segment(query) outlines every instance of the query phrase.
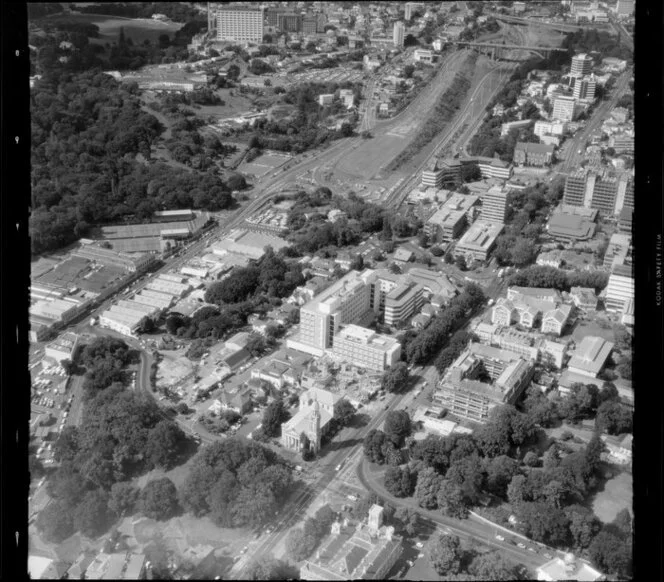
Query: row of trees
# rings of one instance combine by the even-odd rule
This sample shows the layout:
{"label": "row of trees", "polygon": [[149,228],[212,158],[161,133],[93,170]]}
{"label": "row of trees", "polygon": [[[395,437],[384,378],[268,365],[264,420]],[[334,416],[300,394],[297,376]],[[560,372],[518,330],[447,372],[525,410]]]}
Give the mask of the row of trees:
{"label": "row of trees", "polygon": [[331,526],[338,517],[329,505],[325,505],[316,511],[315,515],[306,519],[302,528],[296,528],[290,531],[286,539],[286,549],[290,558],[296,561],[300,561],[309,557],[324,538],[330,531]]}
{"label": "row of trees", "polygon": [[[436,104],[423,125],[421,130],[410,144],[393,160],[388,164],[387,169],[391,171],[396,170],[411,159],[437,136],[451,119],[459,108],[471,85],[470,81],[463,73],[457,73],[450,86],[439,98]],[[471,69],[476,55],[468,58]]]}
{"label": "row of trees", "polygon": [[509,286],[525,286],[556,289],[560,291],[564,291],[569,292],[571,288],[576,286],[593,288],[597,293],[606,287],[608,283],[608,274],[602,271],[566,271],[552,267],[544,266],[534,265],[511,274],[507,282]]}
{"label": "row of trees", "polygon": [[407,333],[402,342],[406,361],[412,364],[420,364],[428,361],[443,348],[451,335],[468,317],[484,303],[485,297],[480,287],[474,284],[467,284],[462,293],[451,300],[449,306],[439,315],[432,320],[428,327],[414,335]]}

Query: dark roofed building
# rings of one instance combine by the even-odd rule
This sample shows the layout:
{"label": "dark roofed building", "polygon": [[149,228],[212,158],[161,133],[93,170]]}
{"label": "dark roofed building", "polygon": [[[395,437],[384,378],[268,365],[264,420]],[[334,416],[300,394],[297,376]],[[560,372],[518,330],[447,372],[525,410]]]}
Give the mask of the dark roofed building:
{"label": "dark roofed building", "polygon": [[514,152],[514,163],[522,165],[543,166],[550,165],[553,160],[554,146],[552,145],[533,143],[517,142]]}

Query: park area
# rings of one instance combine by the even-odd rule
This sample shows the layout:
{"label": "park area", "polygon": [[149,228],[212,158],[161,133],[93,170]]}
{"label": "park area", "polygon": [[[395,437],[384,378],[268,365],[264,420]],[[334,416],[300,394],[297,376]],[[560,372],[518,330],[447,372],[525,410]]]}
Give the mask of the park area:
{"label": "park area", "polygon": [[90,39],[92,43],[103,45],[116,42],[122,28],[127,39],[131,38],[134,44],[140,44],[146,39],[156,43],[160,35],[167,34],[172,37],[183,25],[182,23],[166,22],[149,19],[135,19],[116,16],[109,16],[97,14],[78,14],[70,13],[65,16],[54,17],[51,21],[64,21],[68,23],[93,24],[99,26],[99,37]]}

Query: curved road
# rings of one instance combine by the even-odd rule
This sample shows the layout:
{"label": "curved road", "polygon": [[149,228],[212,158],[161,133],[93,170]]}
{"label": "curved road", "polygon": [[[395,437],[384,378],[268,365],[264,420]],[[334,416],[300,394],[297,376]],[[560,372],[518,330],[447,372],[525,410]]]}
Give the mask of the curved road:
{"label": "curved road", "polygon": [[[543,546],[515,533],[508,534],[501,528],[496,527],[492,529],[489,525],[471,514],[468,519],[462,520],[444,516],[439,512],[424,509],[419,506],[414,498],[398,498],[390,494],[377,477],[368,470],[367,462],[364,458],[357,469],[358,477],[367,490],[375,493],[396,508],[405,507],[416,511],[421,518],[432,523],[437,526],[441,526],[443,530],[463,538],[473,537],[481,541],[486,545],[505,554],[513,561],[524,564],[533,571],[549,560],[542,555],[546,551],[552,555],[557,551]],[[536,549],[537,553],[522,549],[506,541],[498,541],[495,537],[498,533],[503,534],[506,538],[510,535],[518,537],[527,546]]]}

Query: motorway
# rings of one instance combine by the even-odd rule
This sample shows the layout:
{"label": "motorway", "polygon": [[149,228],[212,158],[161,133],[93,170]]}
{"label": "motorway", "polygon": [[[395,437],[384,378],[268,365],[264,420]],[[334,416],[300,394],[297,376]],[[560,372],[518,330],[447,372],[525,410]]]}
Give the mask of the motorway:
{"label": "motorway", "polygon": [[[397,208],[402,204],[408,194],[421,180],[421,173],[440,152],[452,146],[453,141],[459,138],[459,133],[466,137],[466,141],[472,137],[472,129],[476,128],[478,116],[481,120],[481,115],[490,101],[510,75],[506,74],[514,69],[514,64],[503,65],[494,63],[492,70],[488,71],[477,84],[474,90],[466,100],[461,110],[455,116],[444,131],[442,137],[436,144],[432,154],[420,164],[410,177],[394,190],[384,202],[386,206]],[[498,74],[499,82],[490,83],[491,87],[488,91],[484,85],[488,79],[496,79],[496,70]]]}
{"label": "motorway", "polygon": [[594,111],[583,129],[576,134],[566,147],[566,155],[564,161],[558,168],[558,172],[565,173],[579,167],[585,155],[586,143],[592,133],[596,131],[608,117],[609,113],[624,94],[632,77],[632,70],[628,67],[618,78],[612,91],[612,95],[610,99],[599,104]]}

